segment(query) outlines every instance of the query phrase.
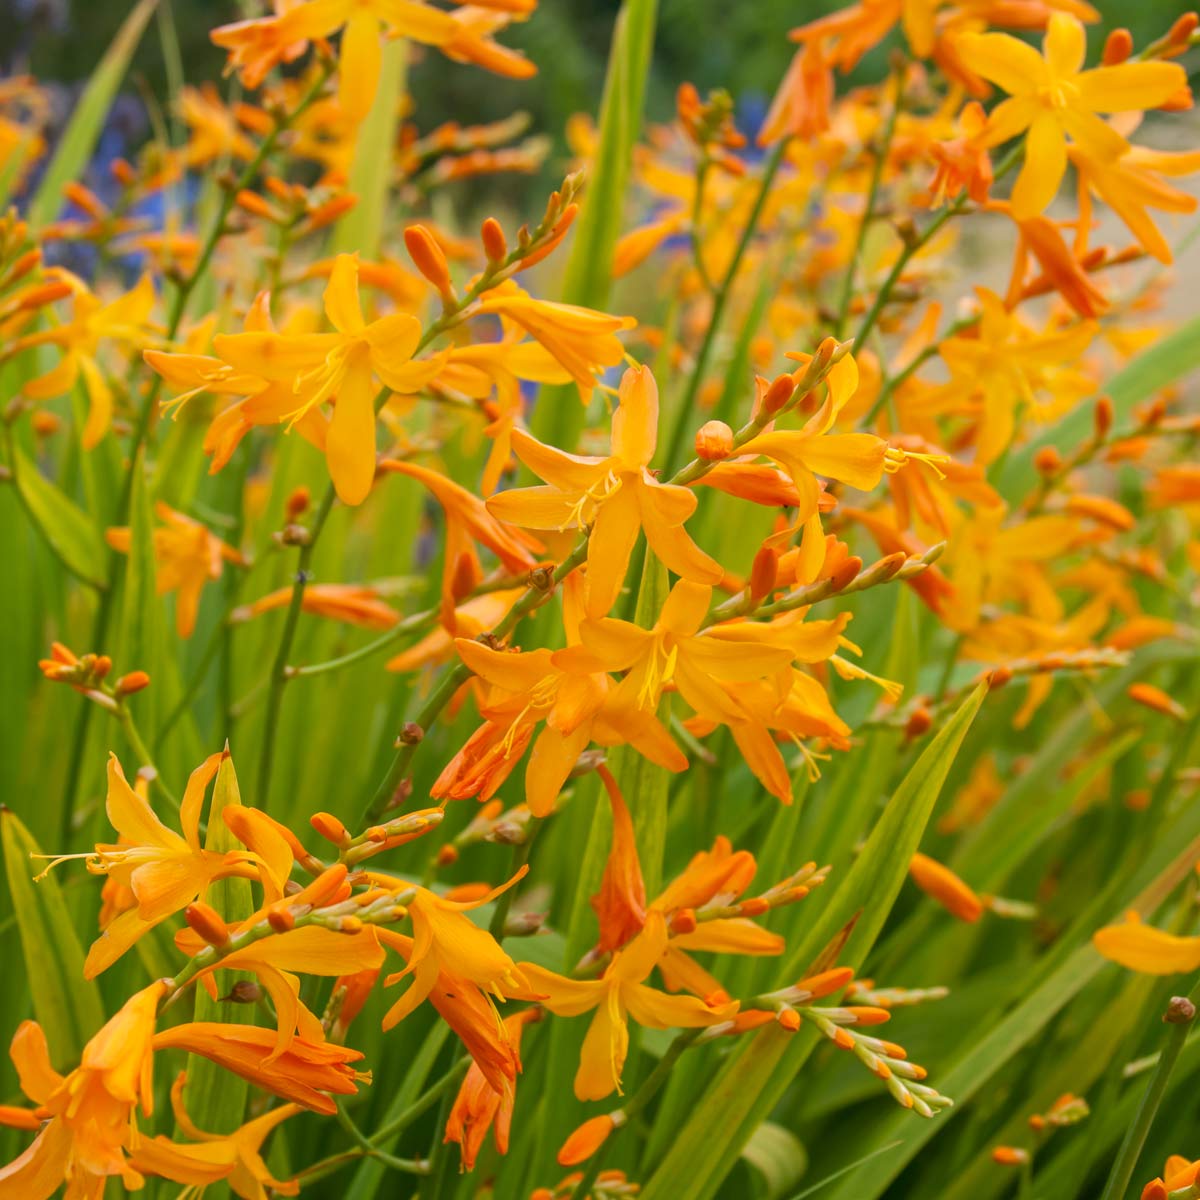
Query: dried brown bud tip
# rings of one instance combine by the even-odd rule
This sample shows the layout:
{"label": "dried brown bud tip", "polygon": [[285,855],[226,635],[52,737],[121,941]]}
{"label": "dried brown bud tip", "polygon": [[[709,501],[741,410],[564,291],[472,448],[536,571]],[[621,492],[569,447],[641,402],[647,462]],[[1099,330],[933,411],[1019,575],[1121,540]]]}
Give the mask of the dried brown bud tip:
{"label": "dried brown bud tip", "polygon": [[398,740],[402,745],[417,745],[424,739],[424,730],[420,725],[415,722],[407,722],[403,727],[399,735]]}
{"label": "dried brown bud tip", "polygon": [[1177,1025],[1191,1024],[1196,1015],[1196,1007],[1187,997],[1176,996],[1171,998],[1162,1019],[1166,1023]]}

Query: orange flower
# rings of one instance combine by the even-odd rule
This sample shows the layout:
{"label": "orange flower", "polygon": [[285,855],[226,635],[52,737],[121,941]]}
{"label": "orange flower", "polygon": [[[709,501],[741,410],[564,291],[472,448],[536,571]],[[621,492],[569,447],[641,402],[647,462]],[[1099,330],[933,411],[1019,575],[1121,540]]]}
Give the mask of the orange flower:
{"label": "orange flower", "polygon": [[84,967],[85,978],[93,978],[122,956],[144,933],[197,899],[213,881],[230,876],[258,878],[257,856],[248,852],[217,853],[200,847],[199,824],[205,791],[224,757],[216,753],[191,773],[180,808],[182,836],[162,823],[144,797],[130,788],[115,754],[108,759],[106,811],[121,840],[116,844],[97,844],[94,853],[60,856],[45,871],[70,858],[85,858],[90,872],[104,875],[131,889],[138,905],[116,916],[90,948]]}
{"label": "orange flower", "polygon": [[[176,592],[176,631],[181,638],[190,637],[195,628],[201,595],[206,582],[221,579],[223,560],[239,564],[243,561],[239,552],[216,537],[202,524],[160,501],[156,505],[156,513],[161,524],[152,534],[156,566],[156,589],[159,595]],[[131,530],[125,526],[107,530],[106,539],[113,549],[128,554],[132,543]]]}
{"label": "orange flower", "polygon": [[361,1052],[324,1041],[317,1042],[298,1036],[283,1054],[275,1056],[276,1031],[254,1026],[215,1022],[192,1022],[157,1033],[154,1039],[154,1049],[178,1049],[200,1055],[282,1098],[319,1113],[330,1114],[336,1112],[336,1103],[329,1094],[354,1095],[359,1081],[369,1081],[369,1076],[355,1071],[348,1065],[364,1058]]}
{"label": "orange flower", "polygon": [[[363,585],[310,583],[304,589],[301,611],[373,630],[385,630],[395,625],[400,619],[399,613],[384,602],[376,589]],[[248,619],[276,609],[288,607],[293,594],[293,588],[287,587],[264,596],[239,613]]]}
{"label": "orange flower", "polygon": [[483,570],[475,543],[485,546],[497,556],[505,570],[515,577],[530,571],[538,563],[533,554],[543,549],[537,540],[497,519],[477,496],[442,474],[406,461],[386,459],[379,464],[383,470],[407,475],[418,480],[428,489],[442,507],[446,521],[441,599],[443,623],[452,633],[455,629],[456,607],[483,579]]}
{"label": "orange flower", "polygon": [[514,430],[513,441],[516,454],[547,486],[513,490],[489,498],[488,511],[512,524],[541,529],[593,528],[588,543],[588,614],[597,618],[609,612],[623,584],[638,533],[643,529],[651,549],[670,570],[696,583],[717,583],[724,573],[720,565],[697,548],[682,527],[697,507],[696,494],[684,487],[660,483],[647,469],[656,449],[659,412],[657,386],[647,367],[626,370],[620,385],[620,401],[612,420],[612,453],[606,458],[578,456],[544,445],[523,431]]}
{"label": "orange flower", "polygon": [[595,1010],[583,1047],[574,1086],[575,1094],[579,1100],[599,1100],[619,1089],[628,1046],[628,1017],[649,1028],[704,1027],[730,1018],[737,1010],[736,1002],[710,1007],[692,996],[671,997],[644,984],[667,948],[667,930],[661,913],[651,911],[643,932],[615,955],[600,980],[571,980],[531,963],[520,964],[532,988],[543,994],[542,1005],[561,1016],[575,1016]]}
{"label": "orange flower", "polygon": [[261,1153],[263,1142],[277,1126],[302,1110],[298,1104],[284,1104],[246,1123],[232,1133],[218,1134],[205,1131],[195,1126],[186,1110],[183,1091],[187,1074],[180,1072],[171,1088],[171,1101],[177,1129],[200,1146],[180,1146],[161,1136],[149,1141],[142,1139],[133,1157],[138,1168],[153,1171],[157,1156],[165,1152],[173,1156],[181,1152],[210,1156],[219,1161],[229,1160],[229,1166],[224,1177],[234,1193],[245,1200],[267,1200],[268,1190],[277,1195],[297,1195],[300,1189],[297,1180],[278,1180],[272,1175]]}
{"label": "orange flower", "polygon": [[1190,972],[1200,969],[1200,937],[1173,935],[1142,923],[1136,913],[1130,912],[1122,924],[1104,927],[1093,934],[1092,941],[1097,951],[1106,958],[1127,968],[1144,974],[1163,975]]}
{"label": "orange flower", "polygon": [[[502,1087],[498,1088],[485,1074],[478,1061],[474,1061],[465,1076],[448,1117],[444,1143],[457,1142],[460,1147],[462,1170],[473,1171],[479,1151],[490,1127],[499,1155],[507,1154],[515,1096],[515,1081],[502,1077]],[[502,1023],[505,1036],[515,1062],[516,1070],[520,1072],[519,1051],[524,1025],[541,1019],[541,1011],[535,1007],[507,1016]]]}
{"label": "orange flower", "polygon": [[413,360],[421,335],[420,323],[410,314],[394,313],[367,323],[360,304],[357,255],[339,254],[324,293],[325,314],[334,328],[333,333],[298,335],[256,331],[215,337],[213,351],[237,373],[292,385],[297,401],[288,416],[292,422],[336,396],[333,416],[325,441],[326,461],[340,500],[349,505],[359,505],[367,496],[374,478],[376,445],[375,378],[397,393],[416,393],[440,371],[443,359]]}
{"label": "orange flower", "polygon": [[414,981],[384,1017],[384,1029],[390,1028],[410,1014],[432,992],[440,974],[467,981],[503,1000],[506,992],[528,991],[528,984],[517,965],[488,932],[472,922],[465,913],[490,902],[525,876],[528,870],[526,865],[505,883],[470,901],[459,902],[446,899],[424,888],[418,888],[408,907],[413,926],[414,944],[405,969],[384,979],[387,987],[412,973]]}
{"label": "orange flower", "polygon": [[[37,1022],[24,1021],[13,1038],[11,1053],[24,1092],[49,1119],[29,1148],[0,1171],[0,1194],[23,1200],[45,1200],[65,1182],[69,1196],[99,1196],[109,1176],[119,1176],[127,1188],[139,1188],[144,1181],[125,1155],[137,1140],[132,1121],[137,1104],[148,1117],[153,1112],[152,1044],[157,1006],[166,986],[161,980],[136,993],[85,1046],[79,1066],[64,1077],[51,1067],[45,1035]],[[214,1176],[202,1172],[194,1182],[209,1182]]]}

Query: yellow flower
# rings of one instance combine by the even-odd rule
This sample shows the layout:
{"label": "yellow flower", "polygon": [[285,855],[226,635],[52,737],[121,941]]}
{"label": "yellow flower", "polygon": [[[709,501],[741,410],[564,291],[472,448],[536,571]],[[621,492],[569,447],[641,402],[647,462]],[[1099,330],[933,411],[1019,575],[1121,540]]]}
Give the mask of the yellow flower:
{"label": "yellow flower", "polygon": [[1042,213],[1056,195],[1068,162],[1067,136],[1084,154],[1105,161],[1120,156],[1129,144],[1098,113],[1120,113],[1160,107],[1186,87],[1186,74],[1180,65],[1162,62],[1127,62],[1082,71],[1086,49],[1086,35],[1081,21],[1067,13],[1055,12],[1050,17],[1041,55],[1021,40],[1003,33],[962,33],[955,43],[972,69],[1010,94],[989,116],[985,144],[995,145],[1026,133],[1024,164],[1012,193],[1013,214],[1020,220]]}
{"label": "yellow flower", "polygon": [[150,334],[150,318],[156,296],[150,276],[146,274],[131,291],[105,305],[82,281],[64,273],[73,290],[72,318],[56,327],[29,334],[19,340],[13,348],[13,352],[40,345],[56,345],[63,351],[62,357],[54,367],[25,385],[24,394],[35,401],[49,399],[68,393],[82,374],[89,402],[88,416],[81,435],[83,447],[93,448],[110,428],[113,408],[113,393],[97,357],[102,340],[138,345]]}
{"label": "yellow flower", "polygon": [[729,1018],[738,1010],[736,1002],[710,1007],[693,996],[669,996],[650,987],[644,982],[663,956],[669,941],[662,913],[651,910],[642,933],[615,954],[600,980],[570,980],[534,964],[522,963],[521,968],[544,1007],[561,1016],[575,1016],[595,1010],[584,1043],[574,1085],[575,1095],[581,1100],[600,1100],[619,1089],[628,1047],[628,1018],[647,1028],[704,1027]]}
{"label": "yellow flower", "polygon": [[[156,503],[156,513],[162,524],[152,533],[156,566],[156,591],[161,595],[173,591],[177,593],[175,617],[177,634],[183,638],[190,637],[195,628],[201,595],[206,582],[221,578],[223,561],[242,563],[240,553],[210,533],[206,526],[161,502]],[[129,527],[115,527],[106,531],[106,540],[113,549],[128,554],[133,543]]]}
{"label": "yellow flower", "polygon": [[570,454],[544,444],[519,429],[512,434],[515,453],[547,486],[505,491],[487,500],[489,512],[516,525],[540,529],[593,528],[588,543],[588,615],[601,618],[610,610],[622,586],[639,530],[644,530],[651,549],[670,570],[698,584],[719,582],[723,568],[694,544],[682,527],[698,505],[695,494],[686,487],[661,483],[647,470],[656,450],[659,407],[656,383],[646,367],[626,370],[620,385],[620,402],[612,417],[611,454],[605,458]]}
{"label": "yellow flower", "polygon": [[328,400],[336,401],[325,444],[326,461],[340,500],[351,506],[363,502],[374,480],[376,447],[375,378],[394,391],[408,394],[419,390],[435,377],[442,365],[441,358],[417,361],[411,359],[421,338],[421,324],[410,314],[393,313],[367,323],[360,306],[357,255],[339,254],[324,293],[324,309],[335,333],[292,335],[256,331],[215,337],[214,353],[240,374],[291,384],[297,401],[287,416],[293,423]]}

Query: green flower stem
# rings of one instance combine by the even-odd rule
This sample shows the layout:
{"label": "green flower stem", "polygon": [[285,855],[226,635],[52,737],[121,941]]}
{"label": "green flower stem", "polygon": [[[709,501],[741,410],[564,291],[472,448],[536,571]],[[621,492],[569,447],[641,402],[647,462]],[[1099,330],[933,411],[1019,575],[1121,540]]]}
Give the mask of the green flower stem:
{"label": "green flower stem", "polygon": [[676,468],[685,450],[685,433],[715,345],[717,335],[739,270],[746,251],[755,234],[774,180],[785,157],[790,138],[784,137],[777,142],[765,166],[756,199],[726,272],[714,296],[712,313],[684,393],[679,403],[673,428],[667,443],[668,470]]}
{"label": "green flower stem", "polygon": [[1193,1024],[1196,1012],[1193,998],[1200,994],[1200,984],[1196,984],[1188,998],[1174,997],[1162,1019],[1170,1026],[1167,1038],[1136,1115],[1123,1140],[1100,1200],[1123,1200],[1150,1129],[1165,1094],[1169,1078]]}

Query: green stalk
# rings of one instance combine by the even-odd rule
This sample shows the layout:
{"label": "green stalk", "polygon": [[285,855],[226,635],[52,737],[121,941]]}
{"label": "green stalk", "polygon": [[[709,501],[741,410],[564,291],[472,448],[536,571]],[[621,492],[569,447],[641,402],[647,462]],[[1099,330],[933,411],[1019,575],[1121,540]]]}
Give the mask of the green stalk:
{"label": "green stalk", "polygon": [[720,326],[744,255],[757,230],[760,219],[776,175],[784,159],[791,138],[783,137],[776,144],[765,166],[753,207],[720,285],[714,296],[713,310],[683,396],[676,411],[675,422],[667,443],[667,471],[673,471],[678,467],[685,452],[684,435],[712,353]]}
{"label": "green stalk", "polygon": [[269,809],[269,792],[275,747],[281,710],[283,689],[288,677],[288,660],[298,625],[311,564],[316,545],[337,497],[330,483],[319,507],[307,540],[300,550],[292,593],[282,633],[270,676],[263,747],[259,767],[256,803],[265,811]]}
{"label": "green stalk", "polygon": [[[1165,1093],[1169,1079],[1197,1013],[1191,998],[1173,997],[1162,1020],[1170,1026],[1167,1038],[1132,1125],[1128,1129],[1120,1147],[1100,1200],[1122,1200],[1125,1194],[1152,1125]],[[1200,984],[1192,988],[1192,997],[1200,993]]]}

